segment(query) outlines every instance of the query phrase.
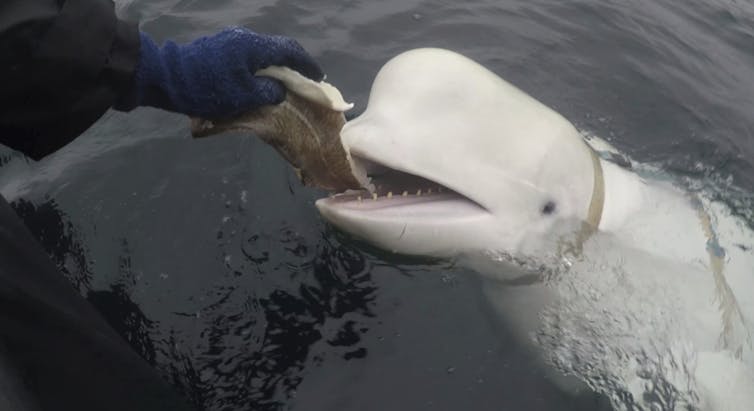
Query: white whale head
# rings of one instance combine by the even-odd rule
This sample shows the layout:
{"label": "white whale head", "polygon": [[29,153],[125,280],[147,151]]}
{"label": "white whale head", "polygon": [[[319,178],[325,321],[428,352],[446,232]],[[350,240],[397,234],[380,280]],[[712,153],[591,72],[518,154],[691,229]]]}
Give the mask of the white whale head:
{"label": "white whale head", "polygon": [[377,75],[372,88],[367,110],[343,128],[342,139],[354,160],[368,167],[377,191],[366,195],[345,194],[319,200],[316,204],[324,218],[339,228],[381,248],[403,254],[448,257],[467,252],[493,249],[520,254],[529,242],[547,238],[559,222],[584,220],[588,216],[595,178],[590,150],[576,130],[566,119],[470,59],[444,49],[418,49],[401,54],[387,63]]}
{"label": "white whale head", "polygon": [[[353,160],[368,169],[378,190],[373,194],[345,194],[316,201],[321,214],[335,226],[381,248],[403,254],[445,257],[489,251],[504,253],[541,266],[543,252],[556,256],[561,235],[583,232],[583,222],[608,234],[583,243],[585,258],[571,260],[573,269],[552,284],[518,282],[528,277],[516,275],[514,284],[529,287],[508,287],[511,282],[491,282],[486,292],[513,332],[528,343],[535,332],[551,337],[552,343],[539,348],[569,353],[561,358],[577,358],[572,375],[587,377],[578,371],[582,360],[611,383],[602,388],[613,397],[613,384],[635,394],[634,399],[644,398],[646,384],[636,372],[635,358],[647,358],[648,364],[682,363],[682,368],[664,367],[659,378],[685,390],[690,387],[688,371],[693,372],[704,409],[753,409],[751,366],[719,351],[720,330],[735,329],[721,322],[721,312],[738,312],[741,330],[748,330],[743,312],[751,313],[751,251],[727,246],[724,277],[720,259],[710,252],[710,215],[691,205],[687,194],[665,184],[648,183],[610,163],[601,163],[573,126],[566,119],[471,60],[451,52],[437,49],[420,49],[401,54],[386,64],[375,79],[366,112],[343,128],[341,137]],[[673,355],[678,340],[698,351],[695,370]],[[510,275],[493,260],[492,270],[476,270],[500,280]],[[668,327],[646,327],[646,332],[625,333],[625,324],[664,324]],[[724,227],[746,226],[727,217],[715,219],[718,225],[727,220]],[[707,258],[719,272],[714,277],[699,262]],[[568,391],[571,382],[550,374],[551,379]],[[740,231],[738,244],[751,243],[752,234]],[[606,360],[605,352],[621,353],[612,360]],[[541,327],[544,316],[556,327]],[[725,292],[717,283],[734,285]],[[734,229],[716,231],[730,237]],[[729,292],[728,303],[719,302]]]}

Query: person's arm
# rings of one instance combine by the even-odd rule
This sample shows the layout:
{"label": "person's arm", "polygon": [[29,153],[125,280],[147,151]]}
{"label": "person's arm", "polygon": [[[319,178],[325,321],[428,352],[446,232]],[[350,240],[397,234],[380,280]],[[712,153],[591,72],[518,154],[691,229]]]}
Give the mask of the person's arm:
{"label": "person's arm", "polygon": [[259,34],[243,28],[231,28],[184,45],[167,42],[161,48],[145,33],[140,33],[137,28],[116,18],[111,0],[1,0],[0,5],[0,142],[36,159],[46,156],[71,141],[90,126],[109,108],[127,111],[139,106],[150,106],[180,113],[212,119],[226,117],[264,105],[280,103],[285,97],[285,88],[278,81],[253,75],[257,70],[272,65],[287,66],[316,81],[324,77],[322,70],[297,42],[287,37]]}
{"label": "person's arm", "polygon": [[116,19],[112,0],[3,0],[0,4],[0,143],[22,152],[33,159],[39,159],[70,142],[98,119],[128,87],[136,67],[139,54],[139,33],[136,26]]}
{"label": "person's arm", "polygon": [[264,105],[278,104],[285,99],[286,89],[280,82],[271,78],[254,75],[258,70],[270,66],[287,66],[316,81],[322,80],[324,75],[320,67],[296,41],[288,37],[262,34],[240,27],[231,27],[211,36],[202,37],[187,44],[177,44],[169,40],[159,47],[146,33],[141,33],[141,43],[140,56],[133,81],[127,91],[116,102],[115,109],[127,111],[138,106],[149,106],[208,119],[227,118]]}

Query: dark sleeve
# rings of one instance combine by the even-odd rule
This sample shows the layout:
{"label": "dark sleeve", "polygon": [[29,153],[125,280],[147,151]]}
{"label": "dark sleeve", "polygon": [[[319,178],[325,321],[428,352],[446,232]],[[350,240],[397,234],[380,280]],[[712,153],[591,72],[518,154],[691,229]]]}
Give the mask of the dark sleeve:
{"label": "dark sleeve", "polygon": [[0,5],[0,142],[35,159],[42,158],[70,142],[89,127],[110,107],[131,81],[139,55],[139,37],[137,27],[117,19],[112,0],[1,0]]}

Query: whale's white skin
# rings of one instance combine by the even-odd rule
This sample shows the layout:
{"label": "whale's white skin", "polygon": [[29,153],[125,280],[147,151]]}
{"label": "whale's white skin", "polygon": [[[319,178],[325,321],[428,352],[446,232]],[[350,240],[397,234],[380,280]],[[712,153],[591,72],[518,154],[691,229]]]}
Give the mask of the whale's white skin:
{"label": "whale's white skin", "polygon": [[[591,150],[571,122],[476,63],[449,50],[419,49],[399,55],[385,65],[375,79],[366,111],[342,129],[342,140],[352,156],[379,175],[389,169],[425,178],[420,196],[413,186],[407,194],[394,181],[376,194],[348,194],[318,200],[316,204],[324,218],[337,227],[379,247],[402,254],[455,258],[465,256],[491,282],[487,293],[509,325],[527,344],[537,339],[544,358],[571,365],[562,367],[601,390],[590,378],[607,375],[640,404],[648,379],[637,376],[649,363],[684,398],[676,399],[678,408],[684,402],[711,410],[754,409],[754,382],[750,331],[754,328],[754,260],[751,249],[754,237],[749,229],[723,206],[703,199],[696,205],[690,195],[667,181],[643,178],[608,161],[600,160],[605,187],[604,206],[598,230],[584,241],[574,240],[588,214],[598,173],[592,163]],[[711,218],[714,231],[712,243],[725,249],[723,276],[715,277],[703,218]],[[540,267],[560,267],[560,274],[547,281],[522,281],[526,273],[537,272]],[[572,364],[569,350],[583,350],[583,357],[597,364]],[[563,254],[562,242],[579,242],[580,252]]]}

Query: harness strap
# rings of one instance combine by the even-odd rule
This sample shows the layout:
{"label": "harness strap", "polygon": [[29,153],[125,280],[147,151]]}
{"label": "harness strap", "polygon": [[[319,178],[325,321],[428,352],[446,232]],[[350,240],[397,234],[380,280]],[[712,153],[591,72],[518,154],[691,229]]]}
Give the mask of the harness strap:
{"label": "harness strap", "polygon": [[[697,211],[701,227],[707,240],[706,246],[709,262],[709,267],[712,272],[718,301],[721,309],[722,323],[723,328],[717,342],[721,348],[729,350],[738,358],[742,357],[744,345],[751,345],[751,336],[746,329],[744,316],[733,292],[726,280],[724,272],[725,266],[725,251],[719,243],[717,235],[714,230],[710,215],[704,208],[700,199],[693,197],[692,202]],[[745,333],[743,341],[736,341],[734,328],[736,321],[740,323]]]}

